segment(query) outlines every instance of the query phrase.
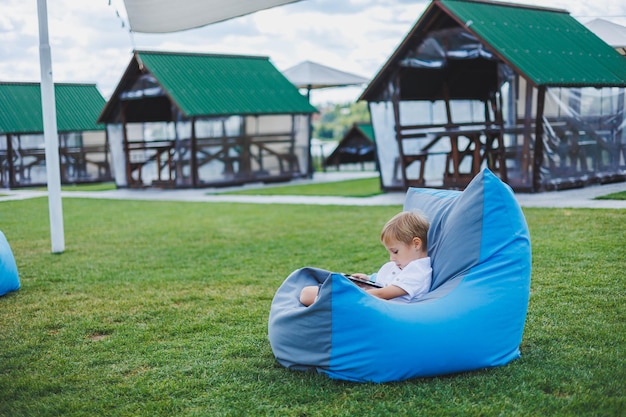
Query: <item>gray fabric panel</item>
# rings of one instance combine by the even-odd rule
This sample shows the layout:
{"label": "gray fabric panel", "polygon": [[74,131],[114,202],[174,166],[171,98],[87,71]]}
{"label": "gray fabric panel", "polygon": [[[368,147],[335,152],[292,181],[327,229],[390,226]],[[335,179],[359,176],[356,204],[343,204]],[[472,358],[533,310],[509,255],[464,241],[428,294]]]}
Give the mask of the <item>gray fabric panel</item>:
{"label": "gray fabric panel", "polygon": [[277,291],[272,302],[268,324],[268,336],[275,356],[279,363],[287,368],[300,370],[329,367],[332,336],[332,290],[331,283],[322,286],[319,300],[310,307],[306,307],[299,302],[300,291],[304,286],[324,283],[331,273],[317,268],[305,267],[290,274]]}
{"label": "gray fabric panel", "polygon": [[484,171],[477,175],[463,192],[441,190],[436,192],[426,188],[423,192],[418,189],[408,189],[404,210],[420,210],[428,216],[431,224],[429,234],[428,251],[432,261],[433,273],[432,291],[447,281],[463,275],[473,265],[477,264],[480,258],[484,197],[483,199]]}

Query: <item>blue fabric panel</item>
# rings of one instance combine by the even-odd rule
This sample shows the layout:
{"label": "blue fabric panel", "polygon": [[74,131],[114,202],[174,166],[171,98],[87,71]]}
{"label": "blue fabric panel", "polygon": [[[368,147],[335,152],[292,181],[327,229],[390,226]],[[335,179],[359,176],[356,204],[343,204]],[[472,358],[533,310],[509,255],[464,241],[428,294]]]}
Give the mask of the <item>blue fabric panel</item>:
{"label": "blue fabric panel", "polygon": [[[328,367],[330,362],[331,334],[332,284],[330,280],[326,282],[331,273],[322,269],[306,267],[295,271],[286,279],[276,293],[272,302],[268,324],[268,336],[277,361],[287,368],[301,370],[323,368]],[[308,285],[317,285],[324,282],[320,291],[319,300],[307,309],[299,302],[300,289]]]}
{"label": "blue fabric panel", "polygon": [[[370,297],[359,298],[351,294],[356,306],[351,307],[348,303],[333,306],[333,349],[330,369],[323,371],[333,378],[357,381],[386,382],[472,370],[503,365],[518,357],[524,320],[519,311],[525,312],[525,305],[506,282],[502,287],[512,291],[507,295],[495,287],[485,294],[484,283],[478,277],[484,271],[478,270],[464,279],[453,291],[446,295],[445,302],[437,301],[418,302],[410,305],[394,304]],[[369,317],[366,326],[358,315]],[[356,290],[349,286],[346,291],[352,293]],[[349,298],[344,292],[342,299]]]}
{"label": "blue fabric panel", "polygon": [[20,282],[16,262],[8,242],[2,231],[0,231],[0,296],[12,291],[18,290],[20,287]]}
{"label": "blue fabric panel", "polygon": [[[386,382],[421,376],[431,376],[503,365],[518,357],[527,308],[530,282],[530,240],[523,215],[510,189],[486,169],[462,192],[422,189],[412,189],[407,194],[405,210],[418,209],[430,217],[433,232],[428,251],[432,257],[435,283],[427,298],[409,305],[391,303],[361,294],[362,290],[352,288],[349,284],[333,285],[333,346],[330,369],[323,371],[333,378],[361,381]],[[367,325],[363,326],[362,317],[369,317]]]}

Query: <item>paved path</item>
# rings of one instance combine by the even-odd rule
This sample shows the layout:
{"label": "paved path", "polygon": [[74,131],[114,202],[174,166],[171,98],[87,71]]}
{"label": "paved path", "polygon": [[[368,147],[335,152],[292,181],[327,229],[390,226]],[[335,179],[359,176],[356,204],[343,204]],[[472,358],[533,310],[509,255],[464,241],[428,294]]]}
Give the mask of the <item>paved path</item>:
{"label": "paved path", "polygon": [[[225,191],[257,188],[271,185],[251,184],[247,186],[234,188],[169,190],[147,189],[140,190],[132,189],[121,189],[92,192],[76,191],[62,192],[62,198],[132,199],[141,200],[208,202],[224,202],[270,204],[342,205],[380,206],[389,205],[403,205],[405,193],[399,192],[392,192],[365,198],[349,197],[305,196],[272,196],[224,194]],[[577,189],[537,193],[517,193],[516,197],[522,207],[581,208],[603,208],[626,209],[626,200],[594,200],[595,197],[626,190],[626,182],[601,185],[594,185]],[[313,179],[304,179],[273,186],[304,184],[315,182],[330,182],[356,178],[371,177],[376,173],[316,173]],[[46,196],[48,192],[28,190],[0,190],[0,201],[15,200]]]}

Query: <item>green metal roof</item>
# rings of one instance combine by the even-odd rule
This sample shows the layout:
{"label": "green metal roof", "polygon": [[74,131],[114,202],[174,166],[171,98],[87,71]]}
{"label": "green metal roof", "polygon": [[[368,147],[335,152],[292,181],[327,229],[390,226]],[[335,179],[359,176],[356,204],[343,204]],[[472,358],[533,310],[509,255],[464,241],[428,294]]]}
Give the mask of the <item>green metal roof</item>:
{"label": "green metal roof", "polygon": [[[43,133],[43,121],[40,83],[0,82],[0,134],[15,133]],[[63,132],[103,130],[105,125],[95,123],[105,104],[105,100],[95,86],[91,84],[75,84],[55,83],[55,93],[57,124],[57,131]]]}
{"label": "green metal roof", "polygon": [[312,113],[317,111],[289,80],[273,66],[267,57],[155,52],[138,51],[136,55],[145,68],[155,77],[166,93],[187,116],[243,114],[279,114]]}
{"label": "green metal roof", "polygon": [[626,59],[565,11],[552,9],[485,2],[454,0],[438,0],[437,3],[461,24],[478,37],[504,60],[537,85],[580,86],[626,86]]}
{"label": "green metal roof", "polygon": [[[388,96],[388,81],[395,77],[403,59],[411,55],[431,32],[460,27],[477,37],[483,45],[519,74],[537,86],[572,87],[626,87],[626,59],[616,51],[563,10],[485,1],[449,0],[433,0],[416,23],[364,91],[358,100],[377,100]],[[421,72],[430,76],[426,82],[436,82],[446,76],[445,69],[436,75],[437,69]],[[428,98],[437,99],[440,92],[435,88],[433,93],[427,89],[426,93],[420,90],[420,94],[431,94]]]}
{"label": "green metal roof", "polygon": [[375,142],[375,136],[372,124],[370,123],[358,123],[355,125],[365,136],[365,137],[373,142]]}

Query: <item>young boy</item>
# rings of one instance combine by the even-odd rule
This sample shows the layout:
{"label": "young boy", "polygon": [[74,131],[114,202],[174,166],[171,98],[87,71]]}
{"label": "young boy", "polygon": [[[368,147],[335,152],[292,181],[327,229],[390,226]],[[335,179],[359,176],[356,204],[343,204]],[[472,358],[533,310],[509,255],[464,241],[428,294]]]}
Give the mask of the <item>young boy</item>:
{"label": "young boy", "polygon": [[[365,274],[357,273],[351,276],[365,281],[370,280],[383,284],[383,288],[374,288],[365,290],[369,293],[383,299],[406,302],[417,299],[429,291],[432,278],[432,271],[430,259],[427,253],[427,239],[429,224],[426,218],[416,212],[401,212],[388,221],[383,228],[381,234],[381,242],[389,252],[390,261],[382,266],[377,273],[370,277]],[[300,302],[306,306],[313,304],[318,297],[319,286],[307,286],[302,289],[300,296]]]}

